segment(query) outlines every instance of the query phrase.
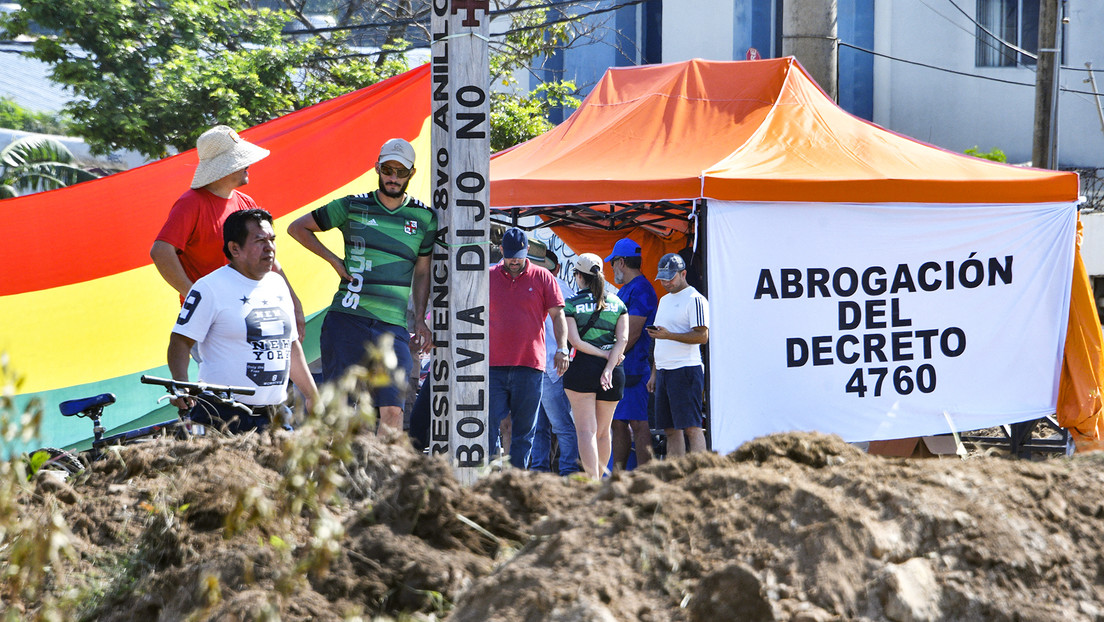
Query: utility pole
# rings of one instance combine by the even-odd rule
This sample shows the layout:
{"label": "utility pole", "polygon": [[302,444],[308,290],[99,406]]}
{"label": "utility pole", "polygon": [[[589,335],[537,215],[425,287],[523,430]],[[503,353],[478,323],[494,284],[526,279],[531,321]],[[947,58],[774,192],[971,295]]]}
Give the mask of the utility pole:
{"label": "utility pole", "polygon": [[1088,78],[1084,79],[1083,82],[1092,84],[1091,85],[1093,92],[1099,119],[1100,120],[1102,132],[1104,132],[1104,108],[1101,107],[1101,103],[1100,101],[1101,95],[1098,90],[1092,68],[1092,64],[1091,61],[1085,63],[1085,65],[1088,70]]}
{"label": "utility pole", "polygon": [[823,90],[834,100],[838,100],[838,47],[837,0],[804,0],[800,2],[783,2],[782,37],[782,55],[787,56],[794,56]]}
{"label": "utility pole", "polygon": [[1038,55],[1036,74],[1035,109],[1032,154],[1032,163],[1035,167],[1053,169],[1057,168],[1057,146],[1058,67],[1060,63],[1059,26],[1060,19],[1059,4],[1062,0],[1040,0]]}

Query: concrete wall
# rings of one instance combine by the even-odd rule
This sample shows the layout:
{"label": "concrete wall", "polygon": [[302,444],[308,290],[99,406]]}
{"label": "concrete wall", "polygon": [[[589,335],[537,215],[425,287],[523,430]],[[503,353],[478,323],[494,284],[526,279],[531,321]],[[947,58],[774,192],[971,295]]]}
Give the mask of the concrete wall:
{"label": "concrete wall", "polygon": [[1081,213],[1081,219],[1083,226],[1083,236],[1081,254],[1089,274],[1093,276],[1104,276],[1104,212]]}
{"label": "concrete wall", "polygon": [[[1034,68],[1020,67],[975,67],[975,24],[949,5],[940,3],[918,3],[912,0],[879,0],[875,8],[875,51],[894,57],[992,79],[986,80],[883,59],[875,59],[875,96],[874,121],[892,130],[957,152],[976,146],[985,151],[1000,147],[1013,163],[1030,161],[1034,113]],[[1093,96],[1064,92],[1059,103],[1059,163],[1064,166],[1104,166],[1104,139]],[[1104,5],[1071,2],[1070,23],[1067,28],[1065,66],[1083,68],[1087,60],[1104,69]],[[1090,86],[1081,82],[1088,74],[1066,70],[1059,75],[1062,87],[1090,92]],[[972,15],[975,3],[967,2],[962,7]],[[1104,72],[1097,78],[1104,88]]]}
{"label": "concrete wall", "polygon": [[[734,28],[736,17],[736,5],[740,2],[675,2],[665,1],[664,5],[662,31],[663,51],[663,62],[677,62],[697,58],[709,60],[733,60]],[[739,13],[744,19],[744,8]],[[741,53],[740,60],[745,57]]]}

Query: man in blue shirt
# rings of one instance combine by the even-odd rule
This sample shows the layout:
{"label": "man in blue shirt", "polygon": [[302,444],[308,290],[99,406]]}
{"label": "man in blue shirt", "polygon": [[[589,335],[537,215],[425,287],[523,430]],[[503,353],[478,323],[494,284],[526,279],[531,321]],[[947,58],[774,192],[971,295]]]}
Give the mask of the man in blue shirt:
{"label": "man in blue shirt", "polygon": [[643,465],[653,457],[648,415],[649,393],[646,385],[651,372],[649,356],[652,339],[644,328],[654,322],[658,299],[652,283],[641,273],[642,251],[638,243],[629,238],[623,238],[616,243],[611,254],[605,260],[614,270],[615,284],[621,285],[618,296],[629,310],[629,334],[624,363],[625,381],[624,394],[616,409],[611,429],[613,467],[624,469],[635,444],[637,466]]}

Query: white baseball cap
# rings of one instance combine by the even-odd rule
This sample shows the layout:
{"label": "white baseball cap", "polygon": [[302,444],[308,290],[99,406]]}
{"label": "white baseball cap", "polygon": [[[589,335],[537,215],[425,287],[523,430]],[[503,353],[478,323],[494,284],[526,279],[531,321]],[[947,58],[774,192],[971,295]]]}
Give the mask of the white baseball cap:
{"label": "white baseball cap", "polygon": [[603,268],[603,264],[602,260],[598,255],[591,253],[584,253],[575,258],[575,267],[576,271],[594,275],[602,274]]}
{"label": "white baseball cap", "polygon": [[394,161],[398,162],[408,169],[414,167],[415,153],[413,146],[406,140],[399,138],[393,138],[384,143],[380,151],[378,162],[383,163],[389,161]]}

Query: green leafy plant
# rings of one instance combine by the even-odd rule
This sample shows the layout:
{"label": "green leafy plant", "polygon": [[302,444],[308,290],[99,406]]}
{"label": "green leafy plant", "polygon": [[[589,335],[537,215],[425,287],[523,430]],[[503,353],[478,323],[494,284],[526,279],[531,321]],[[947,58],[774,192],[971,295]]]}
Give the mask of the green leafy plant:
{"label": "green leafy plant", "polygon": [[[60,619],[64,606],[46,594],[48,582],[63,580],[66,562],[76,557],[72,544],[72,535],[60,511],[55,507],[46,507],[44,512],[29,513],[22,511],[23,501],[35,492],[28,480],[27,461],[21,456],[0,460],[0,602],[7,604],[7,619],[17,619],[17,609],[9,605],[36,603],[43,619]],[[12,398],[23,379],[10,367],[6,354],[0,354],[0,446],[11,448],[15,442],[28,443],[37,436],[42,416],[41,404],[33,400],[23,408],[17,408]]]}
{"label": "green leafy plant", "polygon": [[581,102],[574,96],[575,86],[572,81],[542,84],[530,94],[509,94],[497,93],[492,96],[491,128],[491,150],[498,151],[531,139],[552,129],[553,125],[547,118],[549,109],[557,106],[576,107]]}
{"label": "green leafy plant", "polygon": [[46,112],[35,112],[25,109],[9,97],[0,97],[0,127],[29,132],[44,134],[65,134],[68,130],[68,124],[62,115]]}
{"label": "green leafy plant", "polygon": [[988,152],[981,152],[976,145],[973,147],[965,150],[964,153],[967,155],[1002,163],[1007,163],[1007,156],[1000,148],[994,148]]}
{"label": "green leafy plant", "polygon": [[[362,0],[314,5],[309,10],[331,12],[336,29],[304,34],[284,30],[293,21],[313,28],[305,1],[281,0],[286,10],[272,10],[244,0],[163,0],[155,3],[126,0],[22,0],[20,9],[0,19],[0,36],[14,37],[43,31],[56,33],[37,37],[31,56],[52,65],[51,80],[70,88],[76,96],[64,109],[73,132],[84,138],[95,156],[128,149],[156,158],[192,148],[201,132],[218,123],[242,129],[372,84],[408,69],[405,51],[427,42],[426,26],[431,8],[430,0],[407,0],[391,3]],[[547,9],[538,0],[496,0],[490,7],[510,16],[511,25],[504,36],[491,39],[491,83],[512,85],[516,72],[530,70],[534,62],[587,33],[582,21],[566,17],[546,22]],[[495,147],[500,149],[544,131],[549,125],[541,120],[549,108],[567,102],[556,95],[575,91],[573,86],[548,86],[533,93],[496,98],[491,106],[502,107],[491,122],[502,124]],[[378,52],[351,47],[382,38]],[[382,24],[378,29],[364,28],[365,23]]]}
{"label": "green leafy plant", "polygon": [[72,153],[65,145],[53,138],[39,135],[33,135],[19,138],[0,151],[0,198],[7,198],[19,196],[20,190],[32,192],[56,189],[97,178],[97,175],[78,166]]}
{"label": "green leafy plant", "polygon": [[165,0],[161,2],[135,2],[128,0],[24,0],[19,11],[11,13],[2,26],[9,36],[29,33],[33,25],[59,33],[36,38],[31,56],[53,65],[51,79],[72,89],[76,97],[65,108],[79,134],[85,138],[94,154],[105,154],[122,148],[137,151],[154,158],[166,155],[170,148],[189,150],[200,133],[219,122],[243,129],[304,106],[297,80],[312,79],[301,71],[326,43],[325,39],[289,40],[281,34],[290,14],[263,9],[250,9],[222,0]]}
{"label": "green leafy plant", "polygon": [[[32,452],[27,458],[28,479],[33,479],[36,474],[45,468],[49,468],[53,465],[57,464],[57,459],[54,454],[47,450],[43,449]],[[68,473],[66,469],[56,468],[55,469],[64,473]]]}

